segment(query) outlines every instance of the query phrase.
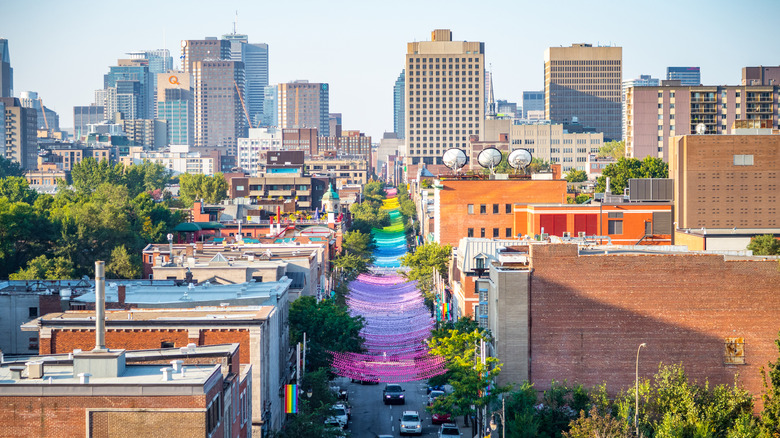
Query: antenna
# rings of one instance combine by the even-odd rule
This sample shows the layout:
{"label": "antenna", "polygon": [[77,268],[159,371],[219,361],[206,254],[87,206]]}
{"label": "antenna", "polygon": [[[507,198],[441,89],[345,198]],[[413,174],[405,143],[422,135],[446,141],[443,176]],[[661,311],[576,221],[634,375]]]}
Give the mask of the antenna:
{"label": "antenna", "polygon": [[516,149],[510,153],[507,159],[508,164],[517,171],[520,169],[524,169],[528,167],[532,161],[532,154],[526,149]]}
{"label": "antenna", "polygon": [[237,32],[237,20],[238,12],[236,9],[235,14],[235,16],[233,26],[233,34],[235,35]]}
{"label": "antenna", "polygon": [[494,168],[500,164],[503,159],[502,153],[498,149],[494,147],[490,147],[485,149],[480,152],[477,158],[478,163],[484,168],[489,169],[490,173],[494,175]]}
{"label": "antenna", "polygon": [[458,173],[461,168],[468,162],[466,154],[461,150],[456,148],[453,148],[446,150],[442,157],[442,162],[455,173]]}

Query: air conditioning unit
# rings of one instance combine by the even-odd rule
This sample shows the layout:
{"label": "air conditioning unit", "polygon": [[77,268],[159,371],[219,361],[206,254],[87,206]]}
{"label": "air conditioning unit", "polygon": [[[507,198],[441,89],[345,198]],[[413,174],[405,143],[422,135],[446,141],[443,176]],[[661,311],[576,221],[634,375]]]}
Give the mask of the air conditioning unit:
{"label": "air conditioning unit", "polygon": [[549,234],[548,233],[544,233],[541,235],[541,239],[544,240],[548,239],[549,238]]}
{"label": "air conditioning unit", "polygon": [[587,237],[586,236],[586,232],[582,231],[579,231],[578,233],[578,237],[583,238]]}
{"label": "air conditioning unit", "polygon": [[571,237],[570,232],[563,232],[562,237],[565,238],[569,238]]}

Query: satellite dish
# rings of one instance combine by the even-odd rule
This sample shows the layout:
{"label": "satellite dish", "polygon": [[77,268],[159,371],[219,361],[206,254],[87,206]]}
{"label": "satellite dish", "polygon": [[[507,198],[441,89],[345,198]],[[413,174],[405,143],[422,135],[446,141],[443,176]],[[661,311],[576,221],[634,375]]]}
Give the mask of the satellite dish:
{"label": "satellite dish", "polygon": [[696,125],[696,133],[702,135],[700,134],[705,134],[706,130],[706,126],[704,123],[700,123]]}
{"label": "satellite dish", "polygon": [[517,169],[523,169],[527,167],[531,164],[532,160],[532,154],[526,149],[516,149],[510,153],[507,159],[508,163],[512,168]]}
{"label": "satellite dish", "polygon": [[465,165],[467,161],[467,157],[465,153],[461,150],[456,148],[453,148],[446,150],[442,157],[442,160],[445,166],[456,172],[461,169]]}
{"label": "satellite dish", "polygon": [[478,163],[484,168],[490,169],[491,173],[495,167],[500,164],[503,158],[502,154],[496,147],[490,147],[485,149],[480,152],[477,158]]}

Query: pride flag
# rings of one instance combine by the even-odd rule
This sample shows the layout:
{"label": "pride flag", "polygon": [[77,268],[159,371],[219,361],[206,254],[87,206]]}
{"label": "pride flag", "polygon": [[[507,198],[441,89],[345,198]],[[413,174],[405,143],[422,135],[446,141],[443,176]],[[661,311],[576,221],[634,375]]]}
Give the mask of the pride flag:
{"label": "pride flag", "polygon": [[289,414],[292,413],[298,413],[298,390],[297,385],[293,384],[285,385],[285,413]]}
{"label": "pride flag", "polygon": [[449,304],[446,302],[445,301],[442,305],[442,311],[443,319],[448,320]]}

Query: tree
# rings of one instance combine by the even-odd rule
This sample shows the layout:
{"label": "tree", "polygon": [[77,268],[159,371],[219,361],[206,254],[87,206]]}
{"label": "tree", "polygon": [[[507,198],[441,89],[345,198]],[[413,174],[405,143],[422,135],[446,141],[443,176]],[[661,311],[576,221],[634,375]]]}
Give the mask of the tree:
{"label": "tree", "polygon": [[418,281],[418,287],[425,297],[426,303],[429,307],[432,307],[433,298],[432,294],[433,280],[433,273],[436,269],[442,277],[446,278],[448,265],[452,250],[450,245],[442,246],[434,241],[417,247],[414,253],[407,253],[401,259],[401,265],[410,268],[410,270],[402,273],[405,278],[410,281]]}
{"label": "tree", "polygon": [[539,173],[549,171],[552,165],[547,161],[537,157],[532,157],[532,161],[528,167],[528,171],[531,173]]}
{"label": "tree", "polygon": [[365,185],[363,191],[363,195],[365,200],[370,203],[375,207],[379,208],[382,204],[382,202],[386,198],[386,193],[384,189],[384,184],[381,182],[372,180]]}
{"label": "tree", "polygon": [[[43,200],[39,201],[33,206],[24,202],[12,202],[4,197],[0,197],[0,278],[8,278],[9,274],[17,271],[27,264],[30,260],[44,253],[50,248],[58,233],[47,217],[47,211],[36,208],[45,206]],[[47,196],[42,198],[52,198]]]}
{"label": "tree", "polygon": [[30,204],[34,203],[38,195],[34,190],[30,189],[26,178],[17,176],[9,176],[4,178],[0,178],[0,197],[5,197],[12,202],[24,202]]}
{"label": "tree", "polygon": [[596,192],[603,193],[606,188],[606,178],[610,176],[610,188],[612,193],[622,193],[624,188],[628,187],[628,179],[637,178],[668,178],[668,164],[664,162],[661,158],[647,156],[643,161],[633,158],[620,158],[617,163],[608,165],[597,180],[596,188]]}
{"label": "tree", "polygon": [[369,259],[375,246],[371,234],[363,233],[359,230],[356,230],[345,233],[342,245],[344,252],[359,256],[365,259]]}
{"label": "tree", "polygon": [[327,351],[340,352],[361,352],[363,340],[359,333],[364,324],[362,317],[354,317],[349,314],[346,308],[340,306],[332,300],[326,299],[318,303],[315,297],[306,296],[296,299],[291,305],[289,312],[289,327],[291,346],[303,341],[303,333],[307,333],[307,348],[308,346],[306,369],[307,371],[330,367],[330,356]]}
{"label": "tree", "polygon": [[110,260],[106,267],[106,273],[108,278],[127,279],[136,279],[140,277],[140,267],[131,258],[124,245],[118,245],[112,250]]}
{"label": "tree", "polygon": [[587,174],[584,170],[571,169],[564,177],[567,182],[571,183],[582,182],[587,180]]}
{"label": "tree", "polygon": [[67,259],[61,257],[57,257],[53,259],[49,259],[44,254],[31,260],[24,269],[20,269],[18,272],[14,273],[8,277],[12,280],[49,280],[70,279],[74,278],[74,273],[73,264]]}
{"label": "tree", "polygon": [[214,204],[218,203],[227,198],[228,185],[222,173],[217,173],[213,176],[209,176],[201,174],[184,174],[180,175],[179,183],[180,187],[179,194],[180,199],[189,209],[196,200],[203,199],[205,203]]}
{"label": "tree", "polygon": [[73,186],[77,193],[88,194],[104,183],[120,184],[123,180],[124,172],[124,167],[121,163],[111,164],[106,160],[98,161],[92,157],[88,157],[73,165],[71,171],[71,178],[73,182]]}
{"label": "tree", "polygon": [[761,373],[765,391],[762,397],[764,408],[761,418],[762,429],[771,437],[773,432],[775,437],[780,430],[780,332],[778,338],[775,342],[778,350],[778,359],[775,363],[769,361],[768,368],[761,367]]}
{"label": "tree", "polygon": [[580,416],[572,422],[568,431],[563,433],[563,437],[568,438],[628,438],[632,436],[631,432],[626,428],[627,424],[619,421],[610,414],[603,414],[593,405],[587,415],[584,410],[580,411]]}
{"label": "tree", "polygon": [[[302,392],[299,396],[299,413],[290,416],[281,430],[269,433],[272,438],[290,438],[317,437],[332,438],[345,436],[343,431],[329,426],[324,423],[337,399],[334,393],[330,388],[327,369],[322,368],[305,373],[298,389]],[[306,394],[310,392],[312,394],[310,399]]]}
{"label": "tree", "polygon": [[5,157],[0,156],[0,178],[5,178],[11,176],[21,177],[25,174],[19,163],[5,158]]}
{"label": "tree", "polygon": [[621,158],[625,158],[625,141],[612,141],[604,143],[599,149],[598,157],[610,157],[618,160]]}
{"label": "tree", "polygon": [[390,220],[389,213],[378,206],[373,205],[369,202],[364,202],[351,205],[350,210],[352,217],[352,221],[351,230],[358,231],[365,234],[369,234],[373,228],[381,229],[386,226],[390,225]]}
{"label": "tree", "polygon": [[752,237],[750,242],[747,247],[747,249],[753,251],[753,255],[780,255],[780,241],[771,234],[761,235]]}
{"label": "tree", "polygon": [[131,197],[134,197],[141,193],[164,189],[166,184],[170,181],[171,172],[162,164],[145,160],[143,163],[132,165],[126,168],[124,176],[124,181],[130,193]]}
{"label": "tree", "polygon": [[334,267],[340,268],[344,275],[346,281],[353,281],[360,274],[369,272],[369,265],[372,259],[367,258],[357,254],[348,253],[344,253],[335,258],[333,262]]}

